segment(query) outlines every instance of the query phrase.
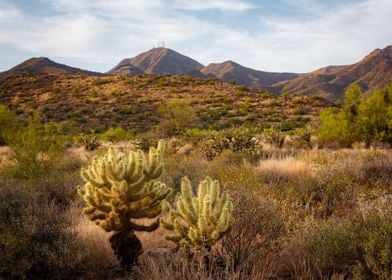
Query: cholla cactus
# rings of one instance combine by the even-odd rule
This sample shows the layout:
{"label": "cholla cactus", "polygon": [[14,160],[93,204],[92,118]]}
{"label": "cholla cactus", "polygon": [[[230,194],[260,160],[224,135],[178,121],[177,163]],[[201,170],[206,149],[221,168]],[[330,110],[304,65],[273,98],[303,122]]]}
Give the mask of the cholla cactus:
{"label": "cholla cactus", "polygon": [[84,212],[89,218],[106,231],[115,233],[110,240],[117,256],[124,266],[133,265],[141,251],[141,243],[134,234],[134,231],[153,231],[159,227],[159,219],[149,225],[135,224],[134,219],[149,218],[155,218],[162,212],[161,202],[168,196],[171,191],[166,185],[156,180],[163,173],[163,162],[164,142],[160,141],[157,148],[151,148],[147,157],[141,150],[131,151],[126,155],[112,148],[103,156],[94,158],[89,166],[81,170],[81,175],[85,182],[84,187],[79,187],[78,191],[87,204]]}
{"label": "cholla cactus", "polygon": [[197,197],[193,194],[190,180],[186,177],[182,179],[181,192],[177,197],[175,203],[176,209],[173,209],[166,200],[163,203],[164,209],[168,214],[168,221],[161,217],[161,224],[166,229],[174,232],[175,236],[167,236],[166,239],[177,243],[177,250],[180,246],[186,249],[205,247],[203,248],[209,248],[219,240],[229,230],[232,208],[232,203],[227,193],[220,194],[220,187],[219,182],[208,177],[199,184],[198,188]]}

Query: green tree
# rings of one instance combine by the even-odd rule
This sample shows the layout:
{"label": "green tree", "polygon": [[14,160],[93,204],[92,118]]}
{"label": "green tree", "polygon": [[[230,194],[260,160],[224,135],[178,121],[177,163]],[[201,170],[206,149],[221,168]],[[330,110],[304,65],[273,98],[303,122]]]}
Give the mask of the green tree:
{"label": "green tree", "polygon": [[164,119],[161,123],[161,127],[164,131],[164,133],[170,136],[174,134],[179,134],[185,131],[185,129],[193,126],[197,119],[196,113],[192,107],[185,101],[178,99],[174,99],[165,104],[160,106],[159,111]]}
{"label": "green tree", "polygon": [[383,90],[376,90],[367,98],[360,104],[359,109],[359,118],[358,123],[360,132],[364,141],[370,142],[372,140],[385,141],[389,139],[389,124],[388,120],[389,114],[388,115],[389,107],[386,101],[386,92]]}
{"label": "green tree", "polygon": [[341,111],[336,112],[335,110],[331,109],[326,109],[321,112],[319,119],[320,125],[319,123],[318,134],[319,140],[323,143],[337,143],[343,145],[349,145],[350,141],[349,123],[345,113]]}
{"label": "green tree", "polygon": [[14,113],[9,110],[6,106],[2,105],[0,105],[0,145],[3,145],[7,144],[5,138],[7,133],[10,133],[10,131],[15,130],[17,125],[16,124],[16,117]]}

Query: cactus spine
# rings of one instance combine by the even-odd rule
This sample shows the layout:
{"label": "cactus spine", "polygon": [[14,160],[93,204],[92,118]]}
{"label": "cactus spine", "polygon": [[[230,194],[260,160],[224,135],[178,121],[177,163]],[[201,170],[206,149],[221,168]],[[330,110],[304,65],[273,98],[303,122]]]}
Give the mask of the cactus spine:
{"label": "cactus spine", "polygon": [[213,245],[229,231],[232,208],[232,203],[227,193],[221,194],[219,182],[208,177],[199,184],[196,197],[192,190],[191,182],[186,177],[182,179],[181,192],[176,198],[175,205],[175,209],[165,200],[163,204],[165,212],[168,212],[167,220],[160,218],[161,225],[166,229],[174,232],[176,234],[165,238],[177,244],[177,249],[182,246],[187,250],[194,248],[209,248]]}
{"label": "cactus spine", "polygon": [[110,239],[113,248],[122,265],[127,267],[133,265],[142,251],[140,242],[133,232],[138,231],[153,231],[159,227],[159,219],[149,225],[136,224],[135,220],[143,218],[155,218],[161,213],[162,207],[161,201],[166,198],[172,190],[157,180],[163,172],[163,164],[164,142],[160,141],[157,148],[150,148],[147,157],[141,150],[131,151],[126,155],[112,148],[104,155],[93,159],[90,165],[81,171],[81,175],[85,182],[84,187],[79,187],[78,191],[82,198],[86,201],[87,205],[83,212],[94,222],[107,232],[115,232]]}

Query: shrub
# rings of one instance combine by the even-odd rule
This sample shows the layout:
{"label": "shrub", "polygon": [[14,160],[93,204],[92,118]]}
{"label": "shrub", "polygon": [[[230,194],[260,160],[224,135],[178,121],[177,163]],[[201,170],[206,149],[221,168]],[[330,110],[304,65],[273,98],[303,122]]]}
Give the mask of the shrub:
{"label": "shrub", "polygon": [[100,135],[100,138],[105,141],[108,141],[113,143],[115,142],[131,140],[134,138],[134,134],[132,132],[128,132],[123,129],[124,128],[118,127],[116,128],[110,128],[105,132]]}
{"label": "shrub", "polygon": [[310,148],[312,147],[311,138],[313,131],[313,130],[310,126],[306,126],[306,127],[295,130],[292,138],[295,146],[299,148]]}
{"label": "shrub", "polygon": [[6,141],[5,136],[6,138],[7,133],[11,133],[12,131],[16,129],[16,115],[9,110],[6,106],[2,105],[0,105],[0,146],[3,145],[7,144]]}
{"label": "shrub", "polygon": [[[233,200],[234,209],[231,230],[222,240],[222,251],[232,266],[235,271],[240,271],[246,275],[250,273],[255,269],[255,265],[265,266],[268,261],[268,257],[272,252],[272,248],[277,239],[283,235],[285,231],[285,225],[277,204],[265,198],[261,198],[259,193],[255,191],[241,190],[243,191],[232,191],[231,196]],[[258,261],[253,257],[256,255],[258,256]]]}
{"label": "shrub", "polygon": [[92,151],[98,149],[101,145],[101,144],[98,139],[97,135],[93,132],[92,133],[86,134],[80,134],[77,139],[78,143],[82,145],[87,151]]}
{"label": "shrub", "polygon": [[312,274],[326,277],[330,277],[335,273],[340,273],[345,274],[349,273],[351,268],[362,261],[362,245],[361,228],[355,225],[348,220],[331,219],[326,221],[319,221],[310,219],[303,224],[292,236],[288,246],[292,258],[295,258],[292,264],[305,262],[309,265],[308,269],[312,270]]}
{"label": "shrub", "polygon": [[270,129],[265,129],[262,135],[262,141],[267,144],[269,144],[276,148],[282,148],[283,145],[285,141],[285,137],[286,137],[279,129],[275,127],[271,127]]}
{"label": "shrub", "polygon": [[367,265],[374,274],[377,275],[378,279],[392,279],[392,223],[389,221],[383,221],[375,228],[369,233],[367,238],[364,243],[365,259]]}
{"label": "shrub", "polygon": [[74,266],[78,266],[80,259],[78,255],[78,251],[72,247],[74,237],[70,229],[71,225],[64,218],[61,214],[60,208],[55,205],[48,202],[44,197],[40,197],[28,191],[23,185],[11,181],[7,182],[2,181],[0,185],[0,245],[2,252],[0,255],[0,277],[6,279],[34,279],[39,278],[49,279],[68,278],[72,276],[70,272]]}
{"label": "shrub", "polygon": [[[170,131],[174,131],[177,134],[184,132],[185,129],[193,126],[197,119],[196,114],[194,110],[187,102],[177,99],[173,99],[166,104],[159,107],[159,111],[162,115],[165,121],[165,127],[167,133],[173,133]],[[171,134],[167,136],[172,136]]]}
{"label": "shrub", "polygon": [[28,177],[35,176],[53,167],[56,160],[62,156],[64,149],[64,139],[57,132],[56,126],[52,124],[43,125],[40,120],[39,115],[35,114],[32,120],[27,126],[7,134],[6,138],[12,150],[12,154],[14,158],[18,163],[14,171],[16,176],[23,177]]}

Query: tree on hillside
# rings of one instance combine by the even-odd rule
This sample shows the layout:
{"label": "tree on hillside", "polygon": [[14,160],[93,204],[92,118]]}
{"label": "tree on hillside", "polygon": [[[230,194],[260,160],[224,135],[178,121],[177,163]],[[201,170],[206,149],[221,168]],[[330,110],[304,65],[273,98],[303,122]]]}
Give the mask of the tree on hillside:
{"label": "tree on hillside", "polygon": [[326,109],[320,113],[320,123],[318,131],[318,135],[321,141],[325,143],[337,143],[343,145],[348,145],[356,141],[364,141],[369,144],[372,141],[392,142],[392,85],[388,85],[382,89],[374,90],[366,99],[361,89],[358,84],[353,84],[346,89],[340,109]]}
{"label": "tree on hillside", "polygon": [[178,99],[172,99],[166,104],[160,106],[159,111],[164,119],[160,122],[160,127],[164,132],[167,136],[171,136],[176,135],[182,133],[185,129],[193,126],[197,119],[197,116],[194,110],[189,104],[188,102]]}

